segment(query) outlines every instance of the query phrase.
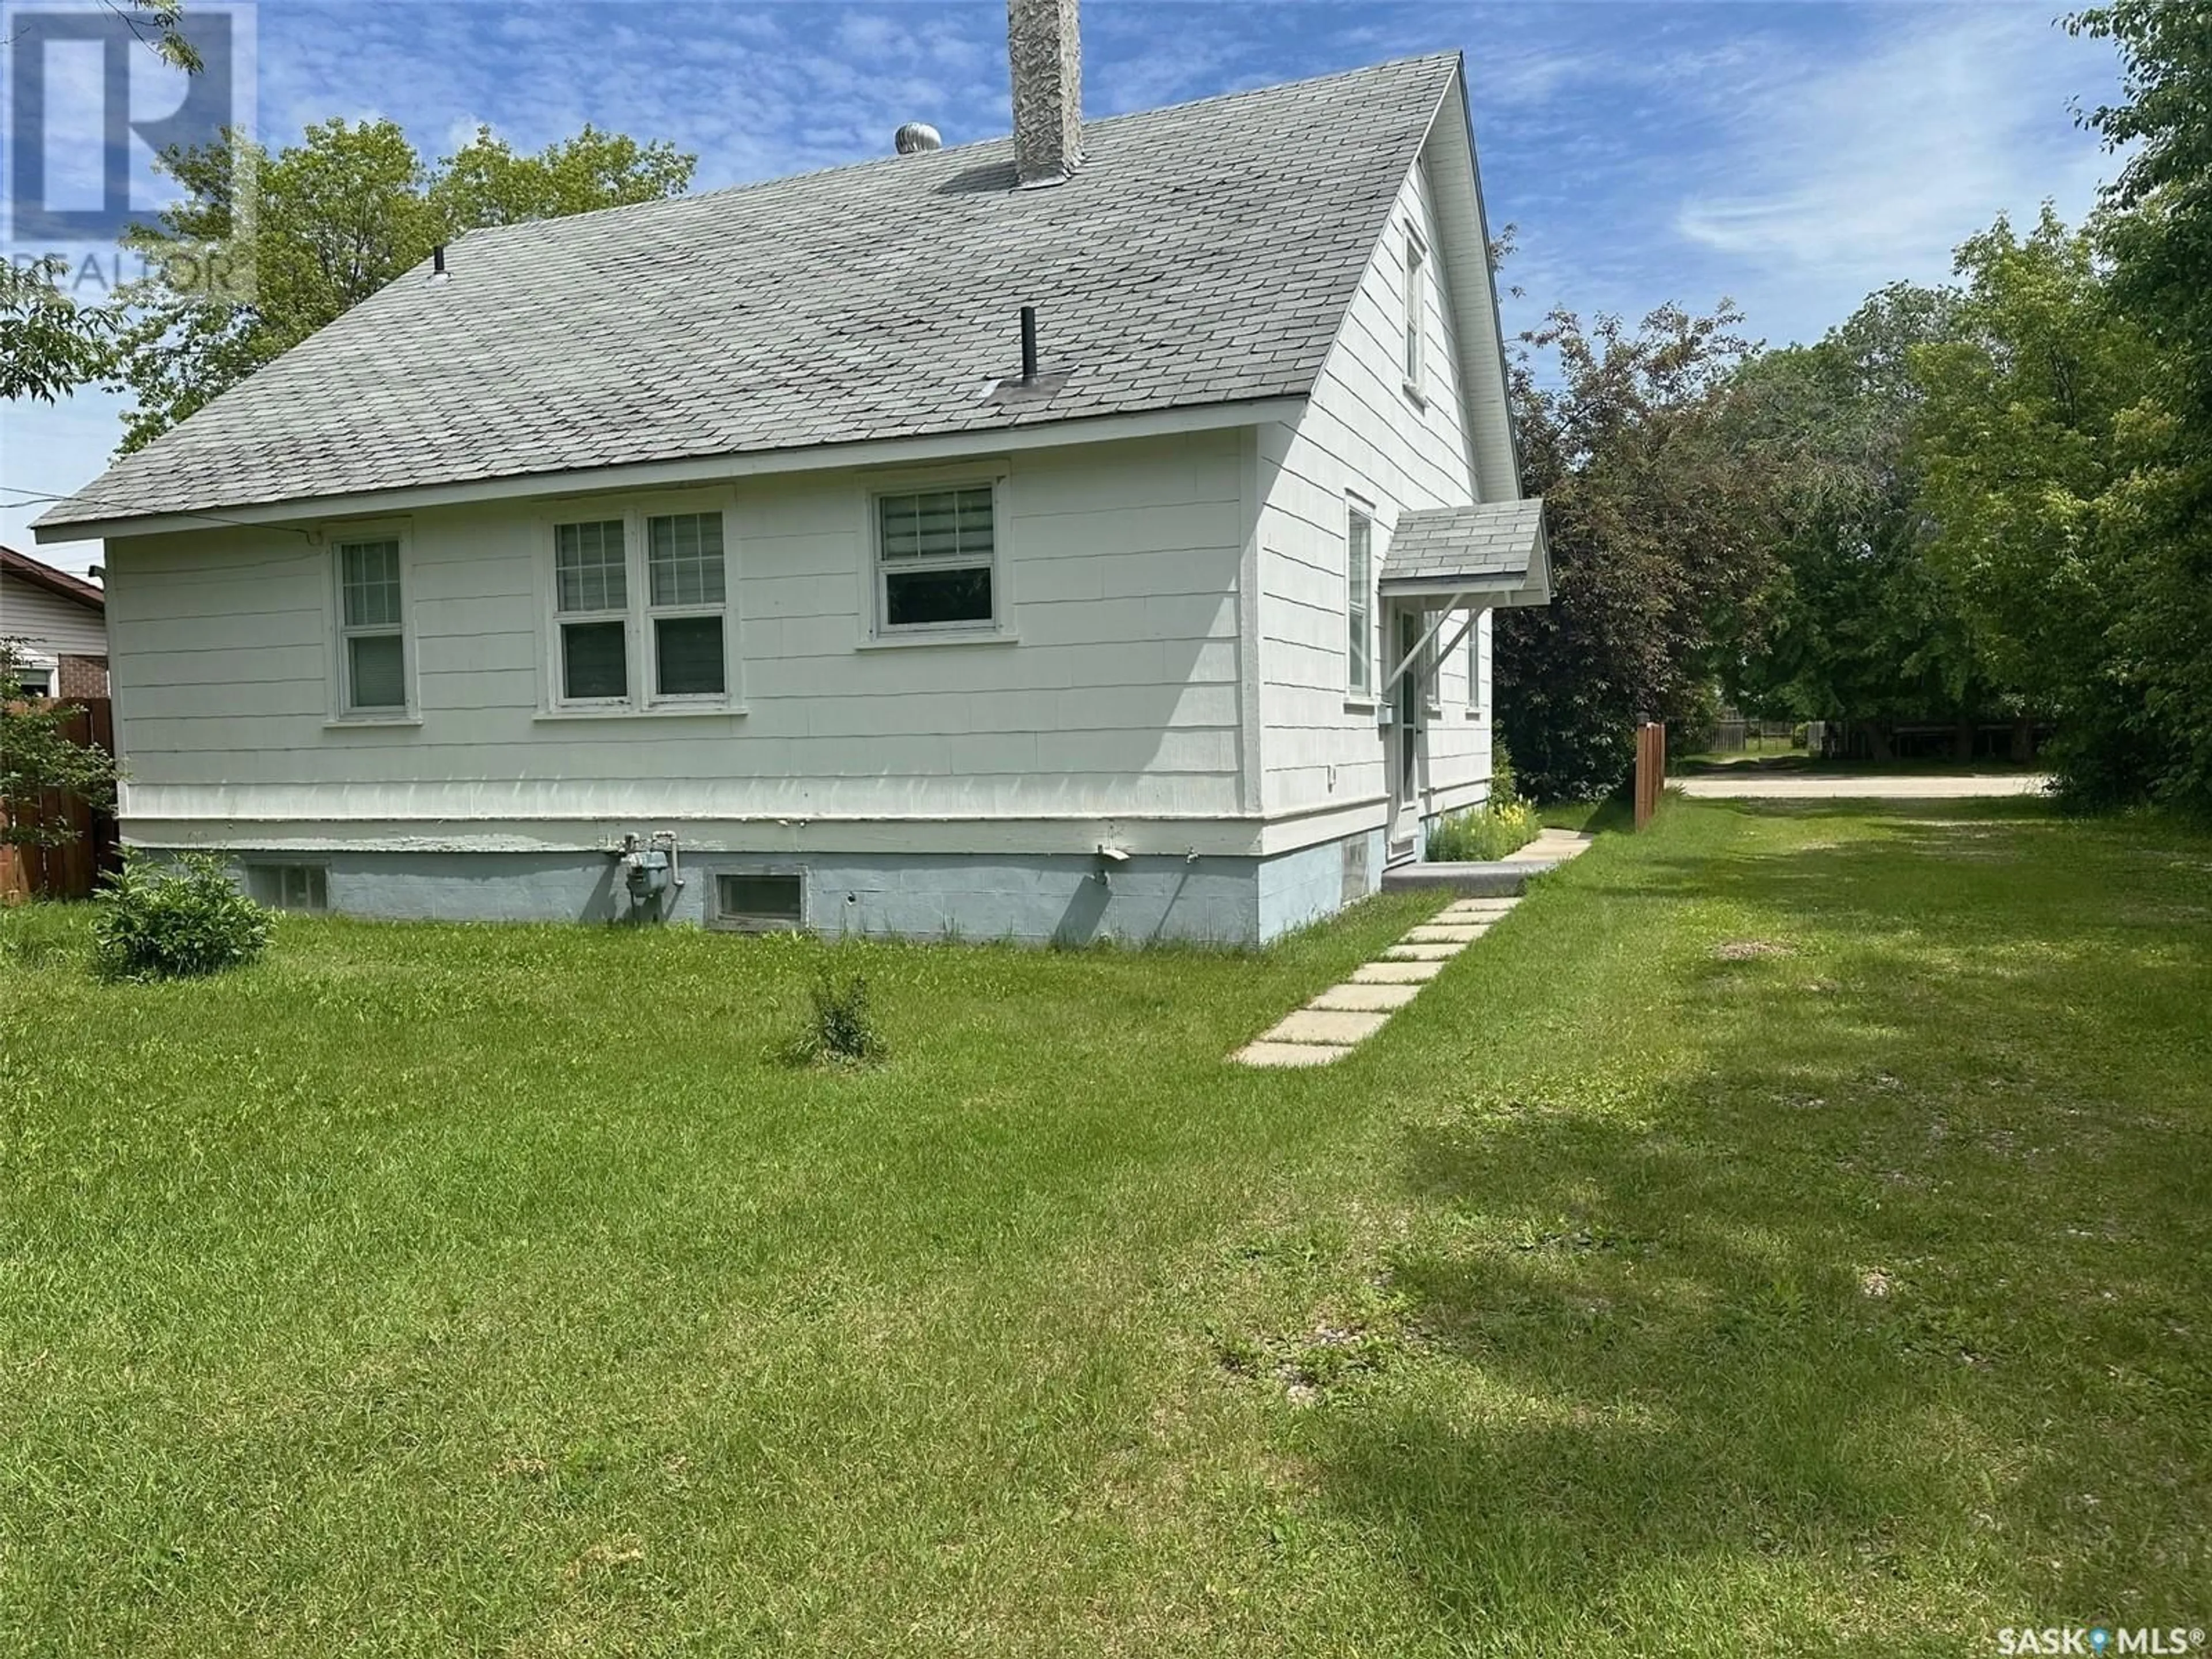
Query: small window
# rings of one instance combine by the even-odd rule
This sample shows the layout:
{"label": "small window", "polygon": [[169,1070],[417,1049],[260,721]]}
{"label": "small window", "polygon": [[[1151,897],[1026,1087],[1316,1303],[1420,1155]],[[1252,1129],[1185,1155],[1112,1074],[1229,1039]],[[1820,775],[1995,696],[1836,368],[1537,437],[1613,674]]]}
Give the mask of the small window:
{"label": "small window", "polygon": [[1346,610],[1349,690],[1365,696],[1373,690],[1371,605],[1371,519],[1355,505],[1347,508],[1347,538]]}
{"label": "small window", "polygon": [[1425,284],[1425,250],[1418,236],[1409,229],[1406,237],[1404,270],[1404,380],[1407,389],[1417,398],[1424,395],[1425,344],[1426,299]]}
{"label": "small window", "polygon": [[719,928],[750,932],[798,931],[803,927],[804,878],[798,872],[719,872],[714,880],[714,908],[709,925]]}
{"label": "small window", "polygon": [[349,712],[404,710],[407,705],[404,612],[399,542],[395,538],[342,543],[338,546],[344,708]]}
{"label": "small window", "polygon": [[24,665],[19,668],[17,675],[18,683],[25,696],[34,698],[48,698],[52,694],[52,671],[46,667]]}
{"label": "small window", "polygon": [[627,653],[628,578],[623,520],[613,520],[556,526],[556,603],[561,701],[571,702],[603,702],[625,699],[630,695]]}
{"label": "small window", "polygon": [[326,867],[321,865],[291,863],[257,865],[249,869],[249,888],[252,896],[263,904],[289,911],[324,914],[328,908]]}
{"label": "small window", "polygon": [[725,568],[721,514],[711,513],[651,517],[647,521],[650,621],[654,657],[654,693],[657,697],[722,696],[727,688],[724,640]]}
{"label": "small window", "polygon": [[988,627],[997,620],[994,580],[996,553],[995,492],[990,484],[878,497],[878,626],[884,631]]}

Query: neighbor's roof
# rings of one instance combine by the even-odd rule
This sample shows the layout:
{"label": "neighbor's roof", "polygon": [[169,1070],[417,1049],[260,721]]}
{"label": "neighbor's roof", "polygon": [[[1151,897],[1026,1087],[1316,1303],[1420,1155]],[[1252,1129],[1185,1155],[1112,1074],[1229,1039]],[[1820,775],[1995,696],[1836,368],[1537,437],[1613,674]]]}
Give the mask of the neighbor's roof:
{"label": "neighbor's roof", "polygon": [[[0,544],[0,571],[64,599],[104,612],[106,594],[100,586],[5,546]],[[5,634],[4,626],[0,626],[0,634]]]}
{"label": "neighbor's roof", "polygon": [[1529,582],[1533,565],[1539,580],[1548,580],[1543,552],[1543,503],[1540,497],[1471,505],[1415,510],[1401,514],[1392,530],[1379,579],[1382,592],[1512,590]]}
{"label": "neighbor's roof", "polygon": [[[1082,171],[1058,188],[1014,191],[1011,139],[880,161],[690,198],[471,233],[449,250],[447,282],[410,271],[46,514],[41,527],[625,465],[1003,427],[1307,393],[1460,62],[1447,53],[1085,125]],[[1062,391],[1014,407],[985,400],[988,382],[1018,371],[1018,307],[1037,305],[1043,368],[1074,370]]]}

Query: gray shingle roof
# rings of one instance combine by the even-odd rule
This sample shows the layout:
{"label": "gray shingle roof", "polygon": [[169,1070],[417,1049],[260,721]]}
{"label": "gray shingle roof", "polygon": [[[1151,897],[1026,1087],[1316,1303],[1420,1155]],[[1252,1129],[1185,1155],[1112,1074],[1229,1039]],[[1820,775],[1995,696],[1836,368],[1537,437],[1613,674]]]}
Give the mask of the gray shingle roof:
{"label": "gray shingle roof", "polygon": [[[471,233],[449,251],[450,281],[429,283],[426,266],[399,279],[45,515],[47,526],[817,445],[1014,426],[1308,392],[1459,60],[1449,53],[1086,125],[1085,169],[1060,188],[1012,192],[1011,140],[998,140],[679,199]],[[1065,389],[1039,404],[986,402],[987,382],[1018,369],[1018,306],[1037,305],[1043,367],[1073,368]]]}
{"label": "gray shingle roof", "polygon": [[1391,533],[1380,577],[1382,592],[1414,586],[1433,587],[1463,580],[1472,587],[1488,588],[1515,586],[1527,579],[1542,534],[1542,502],[1540,497],[1449,507],[1421,509],[1401,514]]}

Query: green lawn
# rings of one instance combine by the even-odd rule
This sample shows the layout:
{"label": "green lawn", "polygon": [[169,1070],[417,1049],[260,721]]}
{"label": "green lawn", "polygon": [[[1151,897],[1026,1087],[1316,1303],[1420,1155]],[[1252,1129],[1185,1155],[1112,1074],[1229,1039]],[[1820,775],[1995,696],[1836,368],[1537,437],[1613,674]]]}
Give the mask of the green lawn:
{"label": "green lawn", "polygon": [[2068,823],[2033,803],[1769,808],[1674,802],[1649,835],[1601,836],[1347,1062],[1318,1073],[1246,1073],[1221,1056],[1437,903],[1391,901],[1261,956],[866,950],[892,1057],[863,1073],[793,1072],[778,1060],[822,951],[800,941],[567,929],[461,929],[286,921],[265,966],[199,986],[102,988],[80,972],[81,915],[0,919],[0,1652],[243,1656],[764,1652],[1595,1655],[1994,1652],[2002,1626],[2212,1622],[2212,842],[2149,824]]}

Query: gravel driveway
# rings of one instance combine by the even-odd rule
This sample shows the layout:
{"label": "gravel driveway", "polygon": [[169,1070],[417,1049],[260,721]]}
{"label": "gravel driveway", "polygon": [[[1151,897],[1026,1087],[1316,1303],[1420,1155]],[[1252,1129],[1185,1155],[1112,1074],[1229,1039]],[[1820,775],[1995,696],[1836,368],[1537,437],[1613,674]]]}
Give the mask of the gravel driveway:
{"label": "gravel driveway", "polygon": [[1901,774],[1869,775],[1809,773],[1762,775],[1747,771],[1744,776],[1733,776],[1726,770],[1701,773],[1668,781],[1689,797],[1709,799],[1929,799],[2031,795],[2043,793],[2051,781],[2047,775],[2011,772],[1966,775]]}

